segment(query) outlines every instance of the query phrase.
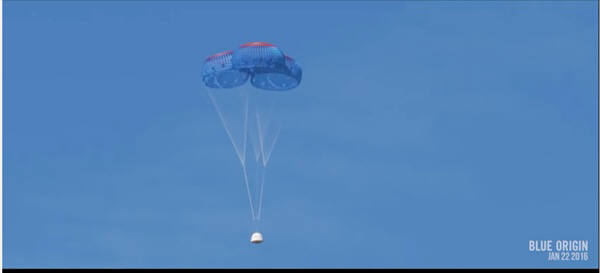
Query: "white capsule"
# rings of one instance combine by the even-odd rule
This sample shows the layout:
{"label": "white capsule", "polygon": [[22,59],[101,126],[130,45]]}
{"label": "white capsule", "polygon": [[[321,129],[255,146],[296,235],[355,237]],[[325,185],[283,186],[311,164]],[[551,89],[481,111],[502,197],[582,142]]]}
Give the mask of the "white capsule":
{"label": "white capsule", "polygon": [[251,236],[251,243],[258,244],[263,242],[263,238],[262,234],[258,232],[254,232]]}

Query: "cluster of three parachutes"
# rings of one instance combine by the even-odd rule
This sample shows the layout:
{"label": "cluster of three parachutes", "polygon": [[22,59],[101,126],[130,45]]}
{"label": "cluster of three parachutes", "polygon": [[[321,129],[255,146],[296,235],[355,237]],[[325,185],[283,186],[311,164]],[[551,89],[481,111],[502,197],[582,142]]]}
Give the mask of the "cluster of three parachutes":
{"label": "cluster of three parachutes", "polygon": [[[302,70],[294,59],[284,54],[282,50],[271,44],[263,42],[254,42],[244,44],[232,51],[226,51],[209,56],[206,60],[203,68],[202,81],[240,161],[252,218],[255,228],[258,229],[258,222],[261,218],[266,169],[281,128],[275,109],[278,102],[286,92],[278,92],[290,90],[298,86],[302,77]],[[259,232],[252,235],[252,242],[258,243],[262,241],[262,236]]]}
{"label": "cluster of three parachutes", "polygon": [[206,60],[203,73],[203,81],[206,86],[210,88],[232,88],[240,86],[246,83],[249,77],[252,86],[260,89],[271,90],[288,90],[296,87],[300,82],[302,75],[302,71],[298,64],[290,57],[284,54],[282,50],[272,44],[261,42],[254,42],[241,45],[236,51],[226,51],[209,56]]}

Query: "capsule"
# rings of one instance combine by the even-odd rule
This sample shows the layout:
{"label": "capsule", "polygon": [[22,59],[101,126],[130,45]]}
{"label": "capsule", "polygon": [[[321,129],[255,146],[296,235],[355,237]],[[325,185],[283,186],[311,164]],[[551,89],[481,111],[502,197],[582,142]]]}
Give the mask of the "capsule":
{"label": "capsule", "polygon": [[263,242],[263,238],[262,234],[258,232],[254,232],[251,236],[251,243],[258,244]]}

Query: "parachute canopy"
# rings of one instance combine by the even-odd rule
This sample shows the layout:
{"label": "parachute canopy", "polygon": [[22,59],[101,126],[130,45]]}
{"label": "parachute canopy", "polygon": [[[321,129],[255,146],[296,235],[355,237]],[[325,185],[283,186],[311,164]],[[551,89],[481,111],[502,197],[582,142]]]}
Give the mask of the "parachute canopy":
{"label": "parachute canopy", "polygon": [[202,80],[207,87],[214,88],[231,88],[245,84],[249,76],[246,71],[236,69],[232,69],[232,55],[233,51],[225,51],[210,56],[206,59],[204,67]]}
{"label": "parachute canopy", "polygon": [[226,51],[212,55],[207,58],[204,66],[202,79],[205,85],[210,88],[233,88],[244,84],[250,76],[252,86],[260,89],[280,91],[289,90],[294,88],[299,85],[302,77],[302,70],[298,64],[290,57],[284,54],[282,50],[272,44],[264,42],[252,42],[243,44],[233,51]]}

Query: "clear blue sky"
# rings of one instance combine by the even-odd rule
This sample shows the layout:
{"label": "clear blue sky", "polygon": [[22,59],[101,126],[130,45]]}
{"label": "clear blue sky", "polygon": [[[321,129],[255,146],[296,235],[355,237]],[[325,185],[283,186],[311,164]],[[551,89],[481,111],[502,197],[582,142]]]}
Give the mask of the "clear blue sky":
{"label": "clear blue sky", "polygon": [[[3,262],[5,267],[542,267],[598,267],[597,94],[598,6],[596,1],[457,2],[256,2],[64,1],[5,1],[3,5],[4,56],[3,117]],[[266,243],[255,247],[247,241],[252,228],[239,163],[206,93],[201,90],[200,72],[204,57],[249,41],[272,41],[298,60],[304,71],[302,84],[290,94],[294,99],[268,171],[263,227]],[[528,252],[528,240],[590,240],[590,262],[549,262],[544,254]]]}

